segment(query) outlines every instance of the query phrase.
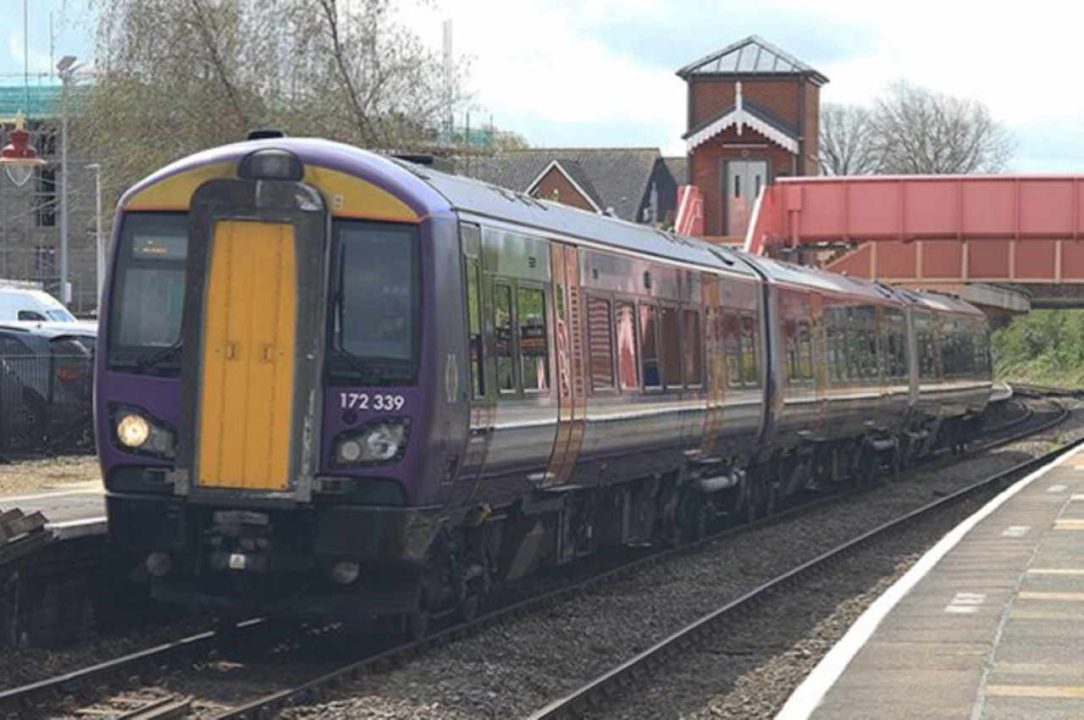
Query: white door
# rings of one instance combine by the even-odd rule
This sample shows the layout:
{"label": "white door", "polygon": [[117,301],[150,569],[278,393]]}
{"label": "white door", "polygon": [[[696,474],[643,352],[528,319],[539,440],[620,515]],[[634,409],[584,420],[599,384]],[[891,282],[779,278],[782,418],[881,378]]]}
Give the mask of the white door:
{"label": "white door", "polygon": [[725,163],[727,175],[726,182],[726,200],[727,236],[744,236],[755,201],[767,179],[767,162],[758,160],[738,160]]}

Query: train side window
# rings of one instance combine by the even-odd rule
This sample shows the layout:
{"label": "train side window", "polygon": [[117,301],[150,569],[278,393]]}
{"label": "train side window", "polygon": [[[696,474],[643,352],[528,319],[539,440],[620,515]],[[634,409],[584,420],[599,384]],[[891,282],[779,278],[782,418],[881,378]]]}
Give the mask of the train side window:
{"label": "train side window", "polygon": [[740,319],[741,341],[741,350],[742,354],[741,369],[743,385],[747,387],[758,387],[760,383],[759,356],[758,347],[759,334],[755,317],[750,315],[743,315]]}
{"label": "train side window", "polygon": [[549,376],[545,298],[543,291],[539,289],[519,287],[517,293],[517,310],[521,364],[521,376],[525,392],[541,392],[549,389]]}
{"label": "train side window", "polygon": [[809,321],[803,320],[798,323],[799,367],[799,372],[801,379],[808,381],[813,379],[812,336],[811,325]]}
{"label": "train side window", "polygon": [[660,312],[661,338],[663,358],[663,370],[666,388],[679,388],[682,383],[682,353],[678,313],[676,309],[669,307],[661,307]]}
{"label": "train side window", "polygon": [[786,366],[786,377],[789,385],[795,383],[799,378],[799,358],[798,339],[795,325],[793,321],[787,320],[784,324],[784,342]]}
{"label": "train side window", "polygon": [[615,308],[615,325],[617,345],[618,378],[621,391],[639,388],[638,366],[636,354],[636,318],[635,305],[629,302],[617,301]]}
{"label": "train side window", "polygon": [[662,381],[659,364],[657,341],[656,308],[651,305],[640,305],[640,347],[642,358],[641,364],[643,381],[645,389],[657,389],[662,387]]}
{"label": "train side window", "polygon": [[848,379],[846,345],[846,334],[838,319],[838,313],[836,309],[832,308],[825,311],[826,342],[827,360],[830,379],[833,383],[843,383]]}
{"label": "train side window", "polygon": [[497,388],[500,393],[506,394],[516,392],[515,370],[512,325],[512,297],[511,288],[507,285],[497,283],[494,287],[494,323],[496,346],[496,372]]}
{"label": "train side window", "polygon": [[702,333],[700,323],[700,313],[695,310],[687,309],[683,311],[685,350],[684,354],[685,362],[685,382],[687,386],[698,386],[702,384]]}
{"label": "train side window", "polygon": [[725,311],[722,315],[722,333],[724,354],[727,371],[727,382],[729,387],[736,388],[741,387],[741,339],[739,318],[733,313]]}
{"label": "train side window", "polygon": [[588,297],[587,302],[588,345],[591,386],[593,391],[614,389],[613,350],[611,319],[611,304],[609,300],[596,297]]}
{"label": "train side window", "polygon": [[470,359],[470,370],[473,398],[481,398],[485,396],[484,366],[483,359],[482,312],[481,303],[479,262],[477,258],[466,258],[467,311],[468,317],[468,339]]}

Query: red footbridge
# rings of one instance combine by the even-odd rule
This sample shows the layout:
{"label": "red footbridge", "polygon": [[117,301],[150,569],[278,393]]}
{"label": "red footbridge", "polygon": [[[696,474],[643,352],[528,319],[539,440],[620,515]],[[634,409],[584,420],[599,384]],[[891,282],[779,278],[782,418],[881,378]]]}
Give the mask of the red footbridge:
{"label": "red footbridge", "polygon": [[979,284],[1028,297],[1032,306],[1084,306],[1084,176],[973,175],[969,176],[887,176],[782,178],[765,188],[756,204],[743,245],[753,253],[787,257],[816,258],[819,264],[834,271],[903,285],[948,288]]}

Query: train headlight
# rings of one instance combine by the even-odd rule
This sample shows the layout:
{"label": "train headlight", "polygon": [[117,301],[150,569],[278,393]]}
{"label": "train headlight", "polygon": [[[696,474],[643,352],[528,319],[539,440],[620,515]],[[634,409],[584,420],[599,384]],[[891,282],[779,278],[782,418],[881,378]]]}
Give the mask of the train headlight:
{"label": "train headlight", "polygon": [[405,449],[409,431],[409,419],[394,419],[375,422],[364,427],[358,432],[340,438],[336,446],[336,461],[341,465],[379,464],[395,460],[402,456]]}
{"label": "train headlight", "polygon": [[145,418],[137,414],[130,413],[123,416],[117,425],[117,435],[120,442],[128,448],[138,448],[143,446],[149,438],[151,433],[150,425]]}
{"label": "train headlight", "polygon": [[113,414],[115,421],[116,443],[125,451],[172,460],[175,456],[176,438],[174,431],[168,424],[158,421],[140,409],[132,406],[121,406],[114,409]]}

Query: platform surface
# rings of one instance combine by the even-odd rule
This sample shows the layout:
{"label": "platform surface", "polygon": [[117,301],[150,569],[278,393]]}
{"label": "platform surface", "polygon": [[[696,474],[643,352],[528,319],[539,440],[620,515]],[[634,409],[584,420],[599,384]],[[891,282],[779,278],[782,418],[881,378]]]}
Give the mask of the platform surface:
{"label": "platform surface", "polygon": [[1078,450],[1040,473],[970,529],[961,540],[934,564],[883,618],[817,704],[813,700],[799,715],[785,711],[779,717],[809,716],[821,720],[1079,720],[1084,719],[1084,452]]}

